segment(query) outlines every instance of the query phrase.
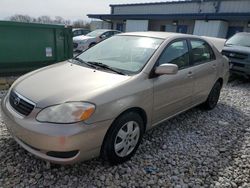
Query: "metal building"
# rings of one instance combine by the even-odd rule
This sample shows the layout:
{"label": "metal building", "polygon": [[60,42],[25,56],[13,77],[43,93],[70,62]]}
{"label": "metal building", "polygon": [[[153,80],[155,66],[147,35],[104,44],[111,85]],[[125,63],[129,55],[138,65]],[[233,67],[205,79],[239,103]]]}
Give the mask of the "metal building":
{"label": "metal building", "polygon": [[106,22],[110,23],[111,28],[126,32],[137,31],[164,31],[185,33],[208,36],[224,38],[228,38],[237,32],[241,32],[243,31],[250,32],[250,0],[188,0],[184,1],[174,1],[150,3],[126,4],[120,4],[110,5],[111,9],[111,14],[89,14],[88,17],[102,20]]}

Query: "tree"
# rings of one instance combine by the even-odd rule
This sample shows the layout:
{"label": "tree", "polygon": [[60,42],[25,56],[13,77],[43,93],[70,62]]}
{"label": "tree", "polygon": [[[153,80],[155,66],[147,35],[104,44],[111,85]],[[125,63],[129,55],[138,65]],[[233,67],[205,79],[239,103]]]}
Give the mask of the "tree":
{"label": "tree", "polygon": [[48,16],[41,16],[37,18],[36,21],[36,22],[46,24],[52,24],[53,23],[52,19]]}
{"label": "tree", "polygon": [[72,25],[74,28],[83,28],[90,29],[90,23],[83,20],[76,20],[78,21],[74,21]]}
{"label": "tree", "polygon": [[[67,20],[60,16],[56,16],[53,20],[51,17],[45,15],[37,18],[31,17],[29,15],[25,15],[17,14],[12,16],[8,19],[11,21],[21,22],[32,23],[52,24],[57,24],[70,25],[72,24],[70,20]],[[90,29],[90,23],[83,20],[76,20],[78,21],[74,21],[72,26],[76,28],[83,28]]]}
{"label": "tree", "polygon": [[28,22],[26,23],[34,22],[34,18],[31,17],[27,15],[23,15],[17,14],[12,16],[8,19],[11,21],[22,22]]}

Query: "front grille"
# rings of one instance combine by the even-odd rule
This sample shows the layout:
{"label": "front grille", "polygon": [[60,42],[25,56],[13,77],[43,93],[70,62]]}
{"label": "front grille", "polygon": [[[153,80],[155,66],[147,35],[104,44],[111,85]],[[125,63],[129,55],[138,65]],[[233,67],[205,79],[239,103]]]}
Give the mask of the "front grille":
{"label": "front grille", "polygon": [[227,51],[221,51],[223,52],[221,53],[229,58],[242,59],[247,59],[248,58],[248,54],[241,53],[237,52]]}
{"label": "front grille", "polygon": [[51,157],[59,158],[63,159],[72,158],[76,156],[79,152],[78,150],[74,150],[74,151],[65,152],[61,152],[51,151],[47,152],[47,155]]}
{"label": "front grille", "polygon": [[30,102],[27,100],[26,100],[22,97],[13,91],[10,92],[9,101],[11,106],[19,113],[23,115],[27,116],[31,113],[35,106],[35,105]]}
{"label": "front grille", "polygon": [[73,43],[73,47],[76,48],[78,47],[78,44],[77,43]]}
{"label": "front grille", "polygon": [[238,63],[232,62],[230,63],[233,64],[235,66],[241,67],[245,67],[245,64]]}

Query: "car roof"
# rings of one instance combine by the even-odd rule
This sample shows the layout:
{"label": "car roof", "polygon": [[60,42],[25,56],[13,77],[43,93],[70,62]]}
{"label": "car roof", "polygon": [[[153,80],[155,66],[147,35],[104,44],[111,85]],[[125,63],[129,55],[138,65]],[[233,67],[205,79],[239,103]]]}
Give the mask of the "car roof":
{"label": "car roof", "polygon": [[117,30],[104,29],[97,29],[93,31],[100,31],[104,32],[111,31],[116,31],[121,32]]}
{"label": "car roof", "polygon": [[78,30],[88,30],[90,29],[80,28],[74,28],[72,29],[73,31]]}
{"label": "car roof", "polygon": [[154,38],[167,39],[173,37],[187,37],[185,38],[189,37],[202,39],[201,37],[193,35],[177,33],[169,32],[154,32],[151,31],[147,32],[133,32],[118,34],[121,35],[138,36],[150,37]]}

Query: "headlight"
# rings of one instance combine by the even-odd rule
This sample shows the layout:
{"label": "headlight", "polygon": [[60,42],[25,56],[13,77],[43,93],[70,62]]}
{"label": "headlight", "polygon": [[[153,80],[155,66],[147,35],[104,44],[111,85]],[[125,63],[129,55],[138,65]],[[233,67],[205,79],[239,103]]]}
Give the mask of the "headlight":
{"label": "headlight", "polygon": [[49,107],[46,108],[39,112],[36,118],[38,121],[43,122],[54,123],[58,123],[65,124],[74,123],[86,120],[93,114],[95,110],[95,106],[93,104],[82,102],[69,102],[71,103],[66,103]]}

